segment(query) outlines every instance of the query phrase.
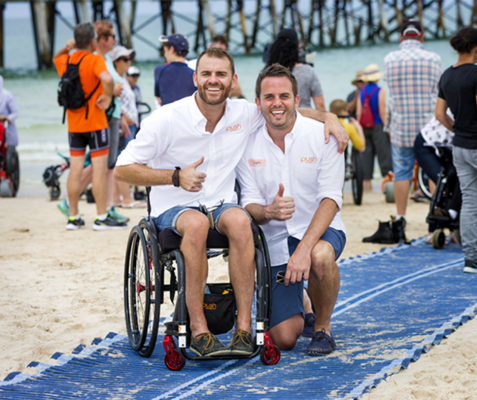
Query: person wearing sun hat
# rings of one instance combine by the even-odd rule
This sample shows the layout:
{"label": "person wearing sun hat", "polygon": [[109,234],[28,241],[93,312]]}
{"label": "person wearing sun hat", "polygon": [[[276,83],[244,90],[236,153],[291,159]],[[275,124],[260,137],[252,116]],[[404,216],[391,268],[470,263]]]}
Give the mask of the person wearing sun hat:
{"label": "person wearing sun hat", "polygon": [[380,70],[377,64],[370,64],[364,69],[361,79],[365,82],[365,86],[360,90],[360,94],[357,101],[357,118],[361,125],[364,125],[361,119],[363,116],[363,106],[368,96],[374,124],[373,126],[363,126],[366,143],[366,147],[363,153],[363,170],[364,188],[371,191],[371,180],[373,177],[374,161],[377,156],[382,176],[385,177],[392,169],[391,150],[389,136],[384,130],[384,124],[386,112],[385,96],[386,98],[385,90],[378,86],[377,82],[382,78],[383,74]]}
{"label": "person wearing sun hat", "polygon": [[364,70],[360,70],[356,72],[355,79],[350,83],[355,86],[356,86],[355,90],[354,90],[348,95],[347,99],[349,114],[351,117],[356,118],[356,113],[357,101],[359,92],[367,83],[363,80],[364,74]]}
{"label": "person wearing sun hat", "polygon": [[417,135],[434,114],[438,90],[438,84],[442,69],[440,56],[424,49],[423,43],[425,34],[422,24],[418,21],[411,19],[402,24],[400,28],[400,42],[398,50],[390,52],[384,59],[384,75],[389,91],[389,107],[386,131],[390,133],[391,139],[394,179],[394,191],[397,215],[388,224],[387,235],[382,235],[379,230],[372,236],[363,240],[381,244],[383,241],[398,243],[406,241],[404,229],[406,224],[405,216],[409,194],[410,182],[413,176],[415,158],[413,145]]}

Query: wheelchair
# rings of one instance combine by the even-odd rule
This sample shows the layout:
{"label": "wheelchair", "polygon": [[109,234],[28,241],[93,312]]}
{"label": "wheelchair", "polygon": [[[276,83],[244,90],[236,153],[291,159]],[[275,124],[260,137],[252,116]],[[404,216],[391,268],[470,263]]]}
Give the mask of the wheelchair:
{"label": "wheelchair", "polygon": [[345,152],[345,181],[351,180],[353,199],[355,205],[362,205],[363,187],[363,176],[362,155],[359,151],[354,148],[352,144],[349,144]]}
{"label": "wheelchair", "polygon": [[449,229],[454,232],[458,241],[460,242],[459,231],[460,226],[459,222],[459,218],[452,219],[445,210],[449,209],[449,204],[454,194],[461,199],[459,184],[455,169],[452,163],[452,147],[447,145],[438,145],[437,148],[443,165],[438,176],[435,192],[431,199],[429,213],[426,219],[426,223],[434,223],[436,228],[432,237],[432,244],[435,249],[443,249],[446,239],[444,231],[445,228]]}
{"label": "wheelchair", "polygon": [[0,123],[0,197],[15,197],[19,189],[20,175],[20,171],[19,156],[14,146],[6,146],[6,128],[3,123]]}
{"label": "wheelchair", "polygon": [[[268,325],[272,305],[271,274],[268,250],[263,233],[259,227],[252,224],[255,250],[256,274],[256,292],[255,339],[256,343],[252,355],[226,355],[205,357],[193,355],[186,350],[191,340],[191,334],[188,328],[188,317],[185,292],[185,266],[183,256],[180,250],[181,237],[172,231],[167,229],[158,233],[152,217],[144,217],[130,232],[126,253],[124,273],[124,301],[126,324],[130,346],[143,357],[151,357],[156,344],[160,320],[160,307],[163,303],[167,294],[173,304],[177,291],[177,299],[172,321],[165,323],[165,333],[163,344],[166,353],[164,361],[167,368],[174,371],[180,370],[185,366],[186,360],[211,360],[248,359],[259,355],[264,365],[274,365],[280,361],[280,351],[272,342],[268,334]],[[207,242],[207,259],[218,256],[228,257],[228,238],[214,230],[209,230]],[[207,283],[211,290],[219,288],[222,292],[222,284]],[[206,312],[204,311],[210,329],[214,334],[225,333],[212,331]],[[227,284],[225,292],[233,291],[231,284]],[[169,279],[165,279],[167,274]]]}

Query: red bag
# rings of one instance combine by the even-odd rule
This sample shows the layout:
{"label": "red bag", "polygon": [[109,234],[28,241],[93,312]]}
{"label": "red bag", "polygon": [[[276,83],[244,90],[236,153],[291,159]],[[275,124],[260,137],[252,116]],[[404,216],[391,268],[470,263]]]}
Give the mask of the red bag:
{"label": "red bag", "polygon": [[365,93],[365,89],[363,89],[364,97],[364,104],[363,104],[361,116],[359,122],[362,127],[368,129],[370,129],[374,127],[374,117],[372,111],[370,102],[372,97],[374,94],[379,88],[380,87],[375,87],[369,95]]}

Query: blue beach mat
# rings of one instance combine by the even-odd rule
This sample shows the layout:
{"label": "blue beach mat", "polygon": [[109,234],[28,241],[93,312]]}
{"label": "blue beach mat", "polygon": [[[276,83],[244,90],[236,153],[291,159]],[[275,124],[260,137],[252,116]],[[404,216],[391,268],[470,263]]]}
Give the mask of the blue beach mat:
{"label": "blue beach mat", "polygon": [[338,350],[326,357],[308,357],[305,352],[310,339],[300,338],[294,350],[282,353],[281,361],[276,366],[264,366],[259,359],[199,362],[188,361],[184,369],[177,372],[168,371],[164,363],[164,351],[160,336],[152,357],[146,360],[131,350],[126,336],[110,334],[103,340],[96,340],[89,346],[80,346],[70,355],[54,354],[51,365],[35,363],[30,364],[31,373],[13,373],[0,383],[0,399],[176,399],[221,398],[262,399],[289,398],[342,399],[357,398],[388,376],[408,366],[410,362],[418,360],[422,352],[426,352],[477,313],[477,276],[462,273],[463,259],[461,247],[451,245],[440,251],[435,250],[420,239],[410,245],[384,249],[377,253],[345,260],[340,263],[341,285],[339,296],[332,318],[332,332],[338,344]]}

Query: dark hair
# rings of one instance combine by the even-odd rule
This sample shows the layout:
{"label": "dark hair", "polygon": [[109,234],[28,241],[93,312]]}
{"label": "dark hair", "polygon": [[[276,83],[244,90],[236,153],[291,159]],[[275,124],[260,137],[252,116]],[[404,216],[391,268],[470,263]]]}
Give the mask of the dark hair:
{"label": "dark hair", "polygon": [[189,51],[184,49],[184,50],[177,51],[175,47],[171,44],[167,42],[164,42],[162,43],[163,47],[168,49],[173,48],[176,54],[183,57],[186,57]]}
{"label": "dark hair", "polygon": [[214,47],[207,49],[200,54],[197,60],[196,67],[196,71],[198,71],[199,64],[202,57],[206,55],[207,56],[211,58],[216,58],[221,59],[225,58],[229,60],[231,68],[232,73],[232,77],[235,73],[235,66],[233,57],[227,51],[220,48]]}
{"label": "dark hair", "polygon": [[459,53],[470,53],[477,45],[477,29],[470,27],[464,27],[459,30],[455,35],[451,37],[450,42],[451,46]]}
{"label": "dark hair", "polygon": [[298,37],[295,32],[290,29],[284,29],[279,34],[276,39],[272,44],[268,52],[267,67],[273,64],[277,63],[291,70],[295,64],[299,62]]}
{"label": "dark hair", "polygon": [[223,35],[216,35],[212,38],[211,43],[219,43],[223,44],[228,50],[228,42],[227,38]]}
{"label": "dark hair", "polygon": [[74,30],[74,36],[76,47],[79,49],[86,49],[96,37],[95,29],[92,23],[81,23],[76,26]]}
{"label": "dark hair", "polygon": [[294,97],[296,97],[298,93],[298,86],[297,81],[293,74],[285,67],[277,63],[275,63],[268,67],[260,73],[256,81],[255,93],[257,98],[260,98],[261,90],[261,84],[264,79],[268,77],[287,77],[290,81],[292,85],[292,89]]}

